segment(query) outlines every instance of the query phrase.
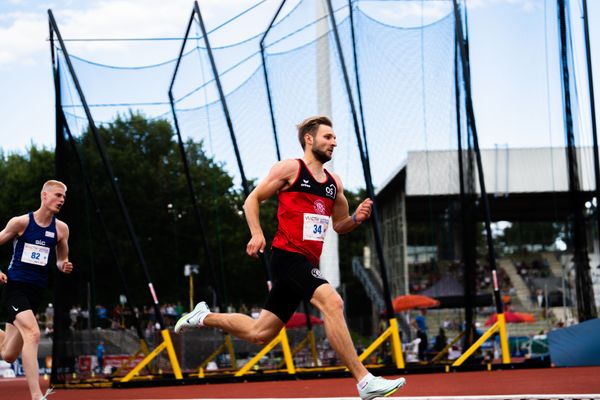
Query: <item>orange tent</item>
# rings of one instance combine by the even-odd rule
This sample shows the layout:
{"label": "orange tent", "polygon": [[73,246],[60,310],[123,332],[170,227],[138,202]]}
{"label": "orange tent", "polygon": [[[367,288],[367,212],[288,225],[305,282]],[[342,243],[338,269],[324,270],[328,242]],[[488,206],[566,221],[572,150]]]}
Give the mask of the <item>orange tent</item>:
{"label": "orange tent", "polygon": [[430,308],[439,306],[440,302],[433,298],[427,296],[421,295],[402,295],[404,296],[399,296],[393,299],[392,304],[393,308],[395,312],[399,312],[407,310],[422,308]]}

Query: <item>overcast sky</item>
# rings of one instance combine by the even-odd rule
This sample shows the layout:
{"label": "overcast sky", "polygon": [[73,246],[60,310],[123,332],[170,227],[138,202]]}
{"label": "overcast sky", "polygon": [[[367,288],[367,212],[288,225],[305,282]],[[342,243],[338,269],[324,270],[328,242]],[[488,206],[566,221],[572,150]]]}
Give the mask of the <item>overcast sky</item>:
{"label": "overcast sky", "polygon": [[[564,145],[558,58],[555,0],[468,0],[474,103],[482,148],[507,144],[513,147]],[[52,8],[63,35],[68,38],[131,37],[181,37],[193,6],[192,0],[58,0],[50,1],[28,0],[1,0],[0,6],[0,146],[5,152],[22,152],[32,143],[54,148],[54,102],[48,34],[47,9]],[[257,0],[200,0],[200,6],[209,29],[218,25],[259,1]],[[103,45],[101,52],[97,44],[90,43],[80,48],[82,53],[93,56],[94,60],[109,64],[121,62],[132,63],[121,44]],[[598,69],[600,54],[600,1],[588,1],[590,9],[592,56],[597,87],[600,80]],[[264,20],[240,24],[239,37],[248,37],[263,30],[280,1],[268,0],[263,7]],[[175,57],[179,44],[173,41],[171,50],[153,55],[154,60],[134,60],[141,64],[156,62]],[[582,37],[579,31],[574,33],[577,55],[581,60],[583,56]],[[589,108],[582,104],[582,124],[589,127]],[[575,14],[581,11],[581,0],[574,0],[572,8]],[[412,0],[409,4],[418,11],[421,2]],[[586,88],[582,86],[580,94],[587,103]],[[365,2],[369,8],[378,7],[372,2]],[[581,79],[585,78],[585,70],[580,66]]]}

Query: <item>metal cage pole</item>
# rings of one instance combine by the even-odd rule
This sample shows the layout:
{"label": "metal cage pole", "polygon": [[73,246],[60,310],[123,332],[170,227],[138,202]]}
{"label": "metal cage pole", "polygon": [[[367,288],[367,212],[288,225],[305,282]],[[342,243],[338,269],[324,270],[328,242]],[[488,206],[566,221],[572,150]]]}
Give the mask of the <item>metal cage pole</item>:
{"label": "metal cage pole", "polygon": [[[266,66],[265,46],[264,42],[287,0],[282,0],[276,12],[272,18],[260,41],[260,49],[263,74],[265,82],[271,123],[272,127],[276,150],[277,160],[281,162],[281,156],[275,120],[273,103],[271,93],[268,72]],[[312,331],[312,325],[309,312],[310,306],[307,300],[303,300],[302,304],[305,312],[307,328],[310,335]],[[314,345],[314,340],[310,343]]]}
{"label": "metal cage pole", "polygon": [[368,144],[366,134],[366,125],[365,123],[363,106],[361,85],[358,62],[358,58],[356,42],[355,37],[354,18],[352,4],[352,0],[348,0],[350,24],[352,47],[353,58],[354,64],[354,73],[356,82],[359,113],[362,128],[364,151],[366,160],[369,165],[368,167],[370,171],[370,160],[368,148]]}
{"label": "metal cage pole", "polygon": [[[245,197],[247,198],[250,193],[249,186],[245,174],[239,150],[226,100],[220,79],[220,77],[214,58],[208,36],[197,0],[194,3],[194,13],[197,15],[207,51],[218,92],[223,111],[232,142],[240,175],[242,180],[242,185]],[[265,253],[260,253],[260,259],[266,273],[267,279],[267,286],[271,288],[271,274]]]}
{"label": "metal cage pole", "polygon": [[586,51],[586,58],[588,81],[588,88],[590,99],[591,132],[593,141],[594,161],[594,171],[596,187],[595,191],[596,203],[596,218],[598,233],[598,239],[600,242],[600,212],[598,212],[600,205],[600,158],[598,146],[597,128],[595,106],[595,102],[593,76],[592,62],[590,46],[588,14],[587,0],[583,0],[583,13],[584,35]]}
{"label": "metal cage pole", "polygon": [[[53,384],[60,383],[59,378],[59,370],[62,370],[63,358],[58,356],[66,351],[64,343],[67,342],[72,335],[69,329],[69,324],[65,322],[68,318],[68,310],[70,306],[64,297],[58,295],[60,290],[54,292],[55,315],[52,348],[53,357],[56,357],[52,365],[50,380]],[[55,169],[57,177],[67,183],[62,177],[68,168],[63,161],[66,145],[63,134],[62,118],[60,118],[60,105],[61,101],[60,82],[60,76],[56,67],[58,60],[55,53],[54,40],[55,42],[54,33],[50,24],[49,28],[50,44],[52,63],[52,70],[55,88],[55,122],[56,136],[55,159]],[[62,289],[64,281],[60,278],[56,283],[57,288]],[[67,375],[60,371],[61,376]]]}
{"label": "metal cage pole", "polygon": [[579,179],[577,153],[573,125],[568,54],[569,40],[569,34],[567,24],[567,2],[563,0],[558,0],[557,5],[558,11],[560,58],[563,98],[565,132],[567,141],[567,151],[569,186],[570,203],[572,218],[573,255],[576,272],[576,286],[578,318],[580,322],[593,318],[596,314],[587,249],[587,244],[585,222],[583,214],[583,201]]}
{"label": "metal cage pole", "polygon": [[[474,267],[467,267],[475,264],[474,250],[475,246],[475,242],[472,233],[473,229],[472,225],[473,221],[471,217],[473,212],[472,205],[472,194],[467,198],[465,179],[464,155],[462,145],[462,141],[461,102],[459,76],[458,53],[458,37],[455,31],[455,44],[454,48],[455,56],[454,65],[455,101],[457,128],[459,178],[461,215],[462,251],[462,258],[465,265],[465,270]],[[473,332],[473,309],[472,292],[468,274],[465,273],[465,324],[467,332]],[[469,334],[465,336],[465,343],[468,348],[472,343],[472,335]],[[472,175],[468,173],[468,179],[472,180]],[[469,147],[466,151],[470,152]]]}
{"label": "metal cage pole", "polygon": [[177,136],[179,151],[183,165],[187,185],[195,216],[196,222],[199,228],[203,247],[206,255],[210,273],[217,290],[217,301],[219,308],[223,310],[227,301],[225,297],[225,290],[223,278],[217,280],[216,266],[215,268],[214,257],[207,239],[205,225],[198,203],[198,199],[195,191],[190,173],[188,158],[185,150],[175,106],[175,102],[173,93],[173,89],[183,54],[189,35],[195,14],[192,13],[185,32],[184,38],[173,74],[168,93],[171,110],[174,121],[174,125]]}
{"label": "metal cage pole", "polygon": [[480,149],[479,146],[472,101],[470,77],[468,62],[467,47],[465,43],[461,16],[457,0],[453,0],[456,35],[459,46],[462,67],[463,83],[465,88],[467,125],[470,130],[477,165],[479,182],[483,207],[486,235],[486,241],[488,249],[488,258],[492,275],[495,302],[498,321],[456,361],[453,365],[457,366],[462,364],[475,350],[497,330],[499,331],[502,350],[502,359],[503,363],[509,363],[510,359],[503,307],[498,280],[497,273],[496,258],[491,229],[491,216],[488,196],[486,190]]}
{"label": "metal cage pole", "polygon": [[[474,287],[475,283],[473,277],[475,272],[476,256],[476,247],[474,209],[474,183],[473,178],[471,138],[469,136],[469,131],[467,128],[467,158],[468,164],[465,168],[464,161],[464,156],[462,146],[461,116],[460,112],[461,102],[460,104],[459,53],[460,45],[458,41],[464,39],[459,37],[455,28],[454,64],[455,70],[454,76],[455,86],[455,104],[457,115],[458,159],[459,167],[460,200],[461,204],[461,230],[463,237],[463,243],[462,247],[465,275],[464,273],[465,321],[465,331],[469,333],[465,337],[464,343],[467,348],[472,344],[474,331],[474,315],[473,310],[474,304],[473,297],[476,293]],[[467,70],[470,75],[469,60],[468,41],[464,44],[467,48],[466,54],[467,64]],[[464,172],[467,171],[466,178]],[[471,120],[467,117],[467,121]]]}
{"label": "metal cage pole", "polygon": [[144,272],[153,301],[154,308],[157,320],[162,328],[164,325],[164,321],[160,311],[160,305],[153,285],[149,273],[148,268],[126,206],[111,165],[106,153],[106,149],[103,140],[100,135],[84,95],[68,53],[54,17],[52,11],[48,10],[49,19],[51,28],[56,35],[62,49],[67,65],[70,74],[72,78],[77,92],[80,99],[89,123],[89,127],[93,135],[106,172],[108,174],[113,192],[117,199],[122,216],[126,224],[129,236],[134,248],[136,256]]}
{"label": "metal cage pole", "polygon": [[[214,58],[208,36],[200,10],[197,0],[194,3],[194,12],[198,17],[213,74],[220,98],[221,103],[234,149],[239,170],[241,177],[244,192],[246,199],[250,193],[249,186],[245,174],[239,150],[225,96],[221,83],[219,73]],[[281,330],[278,336],[274,339],[240,369],[234,376],[242,376],[249,372],[251,368],[259,362],[262,357],[278,344],[282,345],[283,354],[288,374],[295,374],[295,370],[288,339],[286,331],[284,326]],[[260,254],[259,256],[267,277],[267,286],[270,291],[272,285],[271,278],[271,273],[265,252]]]}
{"label": "metal cage pole", "polygon": [[282,0],[268,27],[262,37],[260,41],[260,51],[262,63],[262,67],[265,83],[271,122],[276,149],[277,157],[278,160],[281,160],[280,148],[279,145],[277,132],[272,99],[268,74],[266,67],[265,49],[264,42],[278,16],[287,0]]}
{"label": "metal cage pole", "polygon": [[364,177],[368,194],[373,201],[371,221],[375,241],[375,245],[381,272],[384,299],[389,327],[358,357],[362,363],[377,348],[389,339],[392,356],[397,368],[404,368],[404,362],[399,334],[398,322],[396,318],[392,304],[383,249],[379,216],[372,180],[369,162],[366,152],[366,143],[363,143],[348,72],[344,57],[331,0],[327,0],[328,11],[344,81],[352,116],[354,128],[359,150]]}
{"label": "metal cage pole", "polygon": [[112,375],[117,376],[120,371],[131,362],[134,358],[140,354],[148,355],[150,351],[142,330],[140,322],[131,303],[132,296],[122,267],[118,260],[116,249],[112,241],[101,210],[91,187],[89,179],[84,171],[83,163],[74,138],[66,121],[66,116],[61,108],[60,118],[69,139],[69,143],[74,152],[76,163],[80,170],[85,185],[85,189],[89,195],[96,215],[113,260],[114,265],[119,275],[127,301],[126,304],[130,311],[133,319],[134,325],[139,341],[139,348],[137,352],[124,362],[121,365]]}
{"label": "metal cage pole", "polygon": [[[466,95],[466,108],[468,123],[471,133],[476,159],[481,196],[483,206],[486,236],[486,241],[488,249],[488,258],[495,282],[497,278],[497,269],[495,252],[491,230],[491,216],[489,202],[485,185],[481,155],[479,146],[474,113],[472,102],[470,77],[467,65],[466,45],[465,45],[461,19],[457,0],[453,0],[454,4],[455,23],[456,27],[462,65],[463,79]],[[503,311],[502,306],[502,300],[499,292],[499,288],[495,286],[494,295],[496,302],[496,310],[499,314]]]}
{"label": "metal cage pole", "polygon": [[380,224],[379,218],[371,176],[371,174],[363,145],[356,109],[354,102],[348,74],[340,40],[331,0],[327,0],[328,10],[343,75],[346,90],[351,109],[355,132],[357,139],[368,195],[373,200],[372,217],[371,219],[375,241],[377,255],[381,270],[386,309],[388,318],[393,318],[395,314],[392,306],[388,280],[383,251]]}

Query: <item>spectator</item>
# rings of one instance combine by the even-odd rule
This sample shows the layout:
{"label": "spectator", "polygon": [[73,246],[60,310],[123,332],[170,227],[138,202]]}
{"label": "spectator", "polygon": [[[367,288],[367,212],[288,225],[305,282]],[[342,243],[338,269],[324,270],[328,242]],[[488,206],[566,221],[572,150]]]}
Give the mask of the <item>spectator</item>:
{"label": "spectator", "polygon": [[439,353],[441,351],[446,347],[447,343],[447,338],[445,334],[445,332],[443,328],[439,328],[439,332],[435,339],[434,347],[433,348],[434,351]]}
{"label": "spectator", "polygon": [[53,305],[52,303],[48,303],[48,305],[45,311],[45,320],[46,326],[51,325],[53,326],[54,310]]}
{"label": "spectator", "polygon": [[428,330],[426,320],[427,309],[420,309],[420,315],[416,316],[413,322],[413,326],[417,329],[417,337],[421,339],[418,350],[418,356],[421,361],[426,361],[426,354],[428,347]]}
{"label": "spectator", "polygon": [[103,345],[103,341],[100,341],[96,348],[96,354],[98,366],[98,373],[102,373],[104,368],[104,354],[105,350]]}
{"label": "spectator", "polygon": [[108,314],[107,309],[103,306],[99,304],[97,306],[96,304],[96,309],[97,327],[105,329],[109,327],[110,326],[110,322],[108,318]]}

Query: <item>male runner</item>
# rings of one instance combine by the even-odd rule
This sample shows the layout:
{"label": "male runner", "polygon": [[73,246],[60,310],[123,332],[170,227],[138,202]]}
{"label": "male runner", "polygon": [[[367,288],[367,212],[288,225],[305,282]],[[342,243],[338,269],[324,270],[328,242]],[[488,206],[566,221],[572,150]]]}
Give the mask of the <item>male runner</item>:
{"label": "male runner", "polygon": [[0,354],[3,360],[13,363],[21,353],[26,378],[32,400],[45,399],[52,392],[51,388],[43,396],[40,387],[37,355],[40,336],[40,331],[35,315],[40,303],[42,290],[47,286],[49,269],[48,263],[52,255],[56,253],[57,266],[60,271],[69,274],[74,267],[68,259],[68,244],[69,230],[67,225],[55,217],[65,202],[66,187],[62,182],[51,180],[45,183],[41,191],[41,205],[37,211],[12,218],[0,233],[0,245],[13,240],[13,255],[6,274],[0,271],[0,283],[4,284],[2,302],[8,315],[6,332],[0,330]]}
{"label": "male runner", "polygon": [[323,277],[318,267],[326,232],[331,222],[336,232],[342,234],[353,230],[370,217],[372,205],[372,199],[365,199],[351,216],[340,178],[325,169],[323,165],[331,159],[337,141],[330,119],[321,115],[306,119],[298,127],[298,137],[304,152],[303,159],[289,159],[276,163],[267,176],[249,195],[244,205],[245,215],[252,236],[245,251],[251,256],[256,257],[265,250],[266,242],[259,220],[260,203],[278,193],[279,202],[278,213],[278,230],[272,244],[271,266],[274,282],[265,305],[257,320],[242,314],[211,313],[205,302],[199,303],[190,314],[183,316],[174,327],[178,334],[182,328],[204,326],[218,328],[243,339],[259,345],[268,343],[279,333],[303,299],[308,300],[322,312],[327,337],[342,362],[346,365],[357,382],[358,391],[361,398],[367,400],[390,395],[405,384],[405,379],[388,380],[371,375],[359,360],[350,336],[343,313],[343,301],[337,292]]}

